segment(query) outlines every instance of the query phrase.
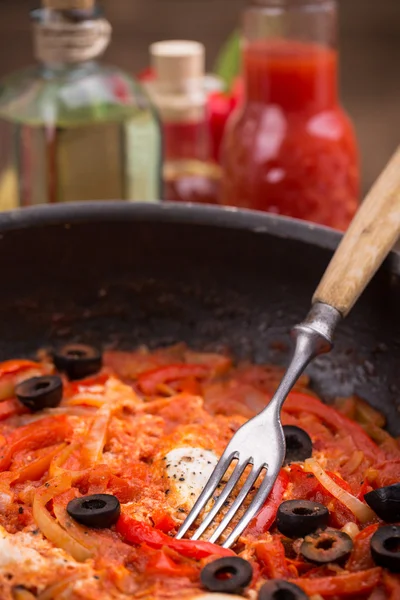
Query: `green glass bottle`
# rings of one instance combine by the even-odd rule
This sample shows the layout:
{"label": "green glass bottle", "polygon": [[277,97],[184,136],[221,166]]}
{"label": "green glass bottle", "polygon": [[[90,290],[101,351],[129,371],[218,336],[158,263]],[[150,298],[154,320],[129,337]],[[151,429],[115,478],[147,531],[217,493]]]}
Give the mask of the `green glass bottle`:
{"label": "green glass bottle", "polygon": [[162,164],[161,131],[157,114],[144,90],[132,77],[116,68],[103,65],[96,61],[110,43],[111,29],[94,0],[43,0],[42,8],[32,12],[36,66],[11,75],[0,83],[0,210],[36,204],[91,200],[106,200],[155,201],[161,198]]}

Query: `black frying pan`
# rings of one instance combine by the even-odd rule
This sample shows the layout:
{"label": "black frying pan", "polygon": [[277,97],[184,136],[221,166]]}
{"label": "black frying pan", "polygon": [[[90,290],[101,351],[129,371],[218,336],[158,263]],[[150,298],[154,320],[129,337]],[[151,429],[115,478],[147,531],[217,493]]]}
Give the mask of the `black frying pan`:
{"label": "black frying pan", "polygon": [[[312,294],[340,238],[339,234],[331,230],[264,214],[201,206],[132,204],[126,203],[86,203],[53,207],[45,206],[0,215],[0,360],[33,354],[38,348],[71,340],[125,348],[146,344],[152,347],[183,341],[199,349],[229,347],[237,357],[282,364],[288,361],[290,344],[289,331],[309,310]],[[389,258],[347,320],[338,327],[335,350],[315,360],[309,370],[315,388],[327,401],[336,395],[359,394],[387,415],[390,432],[400,435],[400,258],[393,254]]]}

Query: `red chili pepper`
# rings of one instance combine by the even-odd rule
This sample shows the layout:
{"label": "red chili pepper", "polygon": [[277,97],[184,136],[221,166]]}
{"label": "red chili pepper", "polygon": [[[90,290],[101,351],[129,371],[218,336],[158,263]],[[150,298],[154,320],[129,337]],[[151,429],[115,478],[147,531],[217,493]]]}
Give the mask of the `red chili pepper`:
{"label": "red chili pepper", "polygon": [[289,478],[287,474],[284,470],[281,470],[269,497],[263,507],[255,518],[251,522],[245,532],[246,535],[259,536],[259,535],[268,531],[275,519],[278,508],[282,501],[283,495],[289,484]]}
{"label": "red chili pepper", "polygon": [[212,145],[212,156],[215,161],[219,163],[221,145],[227,122],[231,114],[242,99],[244,95],[244,87],[242,77],[235,80],[230,93],[218,92],[211,93],[208,99],[208,107],[210,134]]}
{"label": "red chili pepper", "polygon": [[148,395],[154,395],[157,391],[158,385],[191,377],[202,379],[206,377],[209,374],[210,370],[207,366],[198,364],[174,364],[165,366],[152,370],[141,373],[138,378],[138,384],[141,391]]}
{"label": "red chili pepper", "polygon": [[230,556],[235,555],[232,551],[211,543],[202,541],[180,540],[171,537],[147,524],[138,521],[122,513],[116,525],[116,530],[126,542],[139,545],[145,543],[152,548],[159,549],[165,546],[188,558],[201,559],[212,555],[225,556]]}
{"label": "red chili pepper", "polygon": [[297,585],[305,591],[310,596],[319,594],[325,598],[329,598],[338,596],[343,597],[352,595],[365,593],[376,587],[380,583],[382,572],[380,568],[372,568],[372,569],[361,571],[354,573],[339,574],[332,576],[311,578],[302,578],[291,580],[291,582]]}
{"label": "red chili pepper", "polygon": [[352,438],[358,448],[375,464],[377,460],[385,460],[385,453],[375,444],[358,423],[352,421],[334,409],[324,404],[319,400],[312,396],[298,392],[291,392],[285,402],[284,410],[289,413],[295,413],[304,412],[315,415],[333,427],[338,431],[347,432]]}

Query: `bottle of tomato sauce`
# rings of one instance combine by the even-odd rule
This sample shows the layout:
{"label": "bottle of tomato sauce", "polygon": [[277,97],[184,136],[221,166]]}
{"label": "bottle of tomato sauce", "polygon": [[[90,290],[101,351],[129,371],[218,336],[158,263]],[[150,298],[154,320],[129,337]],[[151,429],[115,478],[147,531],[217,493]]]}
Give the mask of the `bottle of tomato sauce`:
{"label": "bottle of tomato sauce", "polygon": [[337,6],[335,0],[250,0],[244,12],[243,41],[243,70],[245,97],[241,106],[231,115],[223,141],[221,159],[224,171],[220,204],[249,208],[304,219],[345,231],[356,210],[359,196],[359,165],[357,144],[352,123],[340,104],[338,89],[338,52],[336,46]]}

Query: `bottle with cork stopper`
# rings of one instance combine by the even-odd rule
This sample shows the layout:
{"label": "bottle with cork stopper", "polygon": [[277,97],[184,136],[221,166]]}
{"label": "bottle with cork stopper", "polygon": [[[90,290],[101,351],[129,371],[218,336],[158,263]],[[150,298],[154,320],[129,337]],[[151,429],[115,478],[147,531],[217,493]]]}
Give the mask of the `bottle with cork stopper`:
{"label": "bottle with cork stopper", "polygon": [[2,82],[0,94],[0,132],[3,142],[0,154],[0,210],[36,204],[91,200],[155,201],[160,199],[162,182],[162,139],[158,116],[145,91],[132,77],[117,68],[103,65],[97,61],[110,44],[112,29],[95,0],[42,0],[41,8],[31,12],[36,66],[12,75]]}
{"label": "bottle with cork stopper", "polygon": [[164,200],[216,204],[218,197],[221,174],[220,168],[211,158],[212,152],[207,110],[207,91],[205,83],[205,50],[203,45],[195,41],[177,40],[170,40],[153,43],[150,47],[151,65],[155,79],[149,83],[149,91],[152,99],[158,110],[161,119],[164,137]]}

